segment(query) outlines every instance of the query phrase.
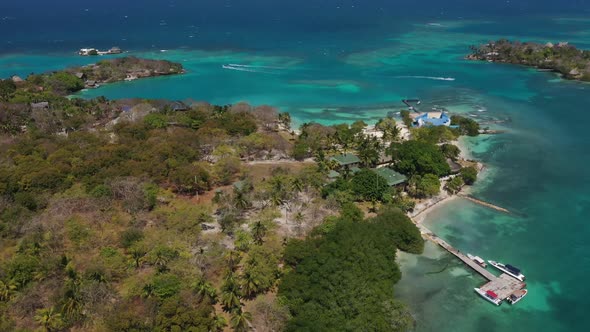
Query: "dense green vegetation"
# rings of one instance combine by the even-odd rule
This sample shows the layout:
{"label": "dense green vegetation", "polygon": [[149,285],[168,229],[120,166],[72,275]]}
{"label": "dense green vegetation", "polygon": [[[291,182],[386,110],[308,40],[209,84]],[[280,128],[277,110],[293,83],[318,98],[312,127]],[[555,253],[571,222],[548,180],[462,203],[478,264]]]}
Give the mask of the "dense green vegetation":
{"label": "dense green vegetation", "polygon": [[395,260],[396,249],[417,253],[421,253],[423,249],[423,241],[418,230],[400,210],[393,208],[385,208],[378,216],[365,222],[347,217],[345,213],[339,219],[332,221],[333,227],[325,233],[319,228],[304,240],[292,240],[285,250],[285,262],[292,268],[284,277],[279,290],[279,296],[284,298],[293,316],[287,328],[288,331],[405,331],[413,327],[413,319],[407,309],[393,297],[394,284],[399,280],[401,275]]}
{"label": "dense green vegetation", "polygon": [[[268,106],[253,107],[245,103],[217,106],[204,103],[151,100],[69,99],[63,96],[80,89],[91,75],[120,79],[124,70],[154,65],[153,70],[165,71],[175,64],[123,59],[95,65],[80,78],[76,69],[27,77],[24,81],[0,80],[0,215],[0,330],[91,331],[193,331],[304,330],[352,330],[399,331],[410,329],[413,321],[406,308],[393,298],[393,286],[400,276],[395,260],[395,249],[419,253],[424,246],[417,229],[403,213],[414,208],[416,200],[437,194],[441,186],[439,178],[451,172],[445,158],[458,159],[458,149],[448,143],[461,133],[448,128],[423,128],[412,130],[413,140],[402,142],[394,118],[383,119],[375,126],[384,139],[368,134],[364,122],[328,126],[304,123],[298,136],[290,132],[291,116]],[[407,186],[390,187],[371,167],[388,164],[387,154],[393,158],[390,166],[410,176]],[[340,168],[329,156],[343,152],[356,153],[363,169]],[[472,184],[478,174],[474,168],[466,168],[444,188],[456,192],[459,180]],[[315,158],[315,164],[289,160],[277,168],[273,160]],[[338,169],[342,175],[328,184],[328,171]],[[375,217],[365,220],[365,213],[379,212]]]}
{"label": "dense green vegetation", "polygon": [[475,136],[479,135],[480,126],[475,120],[461,116],[457,115],[451,116],[451,120],[453,124],[459,126],[458,129],[461,135]]}
{"label": "dense green vegetation", "polygon": [[470,185],[471,185],[476,182],[477,176],[477,169],[474,168],[476,167],[466,167],[461,169],[461,176],[465,184]]}
{"label": "dense green vegetation", "polygon": [[395,169],[400,172],[407,175],[418,175],[433,174],[439,177],[450,174],[450,168],[440,147],[433,144],[418,140],[410,140],[396,144],[392,144],[388,151],[391,155],[393,159],[393,164]]}
{"label": "dense green vegetation", "polygon": [[590,81],[590,51],[586,50],[581,50],[567,43],[559,43],[555,45],[551,43],[543,44],[528,42],[524,43],[517,41],[510,41],[505,39],[501,39],[497,41],[478,46],[471,46],[472,54],[467,56],[468,59],[510,63],[536,67],[543,69],[549,69],[562,74],[565,78],[586,81]]}

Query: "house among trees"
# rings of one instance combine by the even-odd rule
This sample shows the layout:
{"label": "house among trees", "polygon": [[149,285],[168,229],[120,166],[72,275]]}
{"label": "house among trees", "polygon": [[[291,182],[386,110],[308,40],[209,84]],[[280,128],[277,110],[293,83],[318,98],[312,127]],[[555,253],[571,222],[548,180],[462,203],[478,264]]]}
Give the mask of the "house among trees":
{"label": "house among trees", "polygon": [[330,170],[328,174],[328,179],[331,180],[336,180],[339,176],[340,178],[340,173],[336,171],[332,170]]}
{"label": "house among trees", "polygon": [[404,175],[395,171],[390,168],[386,167],[381,167],[383,168],[377,168],[373,170],[374,172],[387,180],[388,187],[389,186],[396,186],[404,183],[407,181],[407,177]]}
{"label": "house among trees", "polygon": [[354,167],[358,167],[361,163],[360,159],[355,155],[353,154],[342,154],[334,156],[329,160],[335,161],[338,165],[339,168],[346,168],[351,169]]}
{"label": "house among trees", "polygon": [[420,114],[414,117],[412,125],[419,128],[426,126],[426,127],[433,126],[451,126],[451,118],[443,111],[441,112],[428,112]]}
{"label": "house among trees", "polygon": [[457,174],[461,171],[462,167],[461,165],[454,160],[450,158],[447,158],[447,162],[450,168],[451,172],[451,174]]}
{"label": "house among trees", "polygon": [[339,154],[341,155],[336,155],[330,158],[330,161],[336,162],[338,171],[332,169],[328,174],[328,180],[335,180],[343,174],[355,174],[361,170],[359,167],[361,163],[360,159],[356,155],[352,154]]}
{"label": "house among trees", "polygon": [[85,87],[88,88],[95,88],[99,87],[99,86],[95,80],[87,80],[85,83]]}
{"label": "house among trees", "polygon": [[191,108],[189,106],[184,103],[179,101],[174,101],[176,102],[173,102],[168,105],[167,105],[170,109],[170,110],[175,112],[180,111],[187,111]]}

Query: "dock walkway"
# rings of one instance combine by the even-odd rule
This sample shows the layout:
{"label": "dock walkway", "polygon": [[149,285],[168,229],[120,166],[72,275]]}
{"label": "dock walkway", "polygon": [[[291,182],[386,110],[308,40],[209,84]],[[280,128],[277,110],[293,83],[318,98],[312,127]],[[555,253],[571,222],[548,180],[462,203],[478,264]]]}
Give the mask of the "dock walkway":
{"label": "dock walkway", "polygon": [[433,233],[422,225],[418,225],[423,235],[427,236],[430,240],[439,245],[458,258],[489,281],[492,281],[498,278],[493,274],[470,259],[464,254]]}
{"label": "dock walkway", "polygon": [[525,283],[519,281],[504,273],[499,276],[499,277],[482,267],[469,258],[464,254],[439,237],[421,224],[417,223],[416,225],[420,230],[423,236],[437,244],[458,258],[478,273],[488,280],[488,282],[479,288],[485,291],[490,290],[497,294],[499,298],[503,300],[509,297],[512,293],[525,287]]}

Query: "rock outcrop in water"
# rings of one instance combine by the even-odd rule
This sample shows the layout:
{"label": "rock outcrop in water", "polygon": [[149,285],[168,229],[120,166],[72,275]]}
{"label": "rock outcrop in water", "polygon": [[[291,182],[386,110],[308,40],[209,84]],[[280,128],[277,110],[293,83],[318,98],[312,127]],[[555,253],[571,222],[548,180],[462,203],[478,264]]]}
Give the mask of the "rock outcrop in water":
{"label": "rock outcrop in water", "polygon": [[561,74],[564,78],[573,80],[590,81],[590,51],[586,50],[580,50],[564,41],[556,44],[550,43],[544,44],[513,41],[514,42],[504,39],[478,46],[471,46],[472,52],[465,59],[516,64],[523,65],[556,72]]}

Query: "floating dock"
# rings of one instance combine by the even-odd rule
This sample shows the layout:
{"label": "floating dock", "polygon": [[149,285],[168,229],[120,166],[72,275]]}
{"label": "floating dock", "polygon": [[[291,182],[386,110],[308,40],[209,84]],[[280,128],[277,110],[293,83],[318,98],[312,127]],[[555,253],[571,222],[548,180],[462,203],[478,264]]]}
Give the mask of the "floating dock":
{"label": "floating dock", "polygon": [[417,223],[417,226],[420,230],[423,236],[428,239],[437,244],[458,258],[486,279],[489,281],[479,288],[485,291],[492,291],[497,294],[499,298],[503,300],[507,298],[515,292],[524,288],[526,284],[504,273],[499,276],[499,277],[482,267],[455,248],[422,225]]}

